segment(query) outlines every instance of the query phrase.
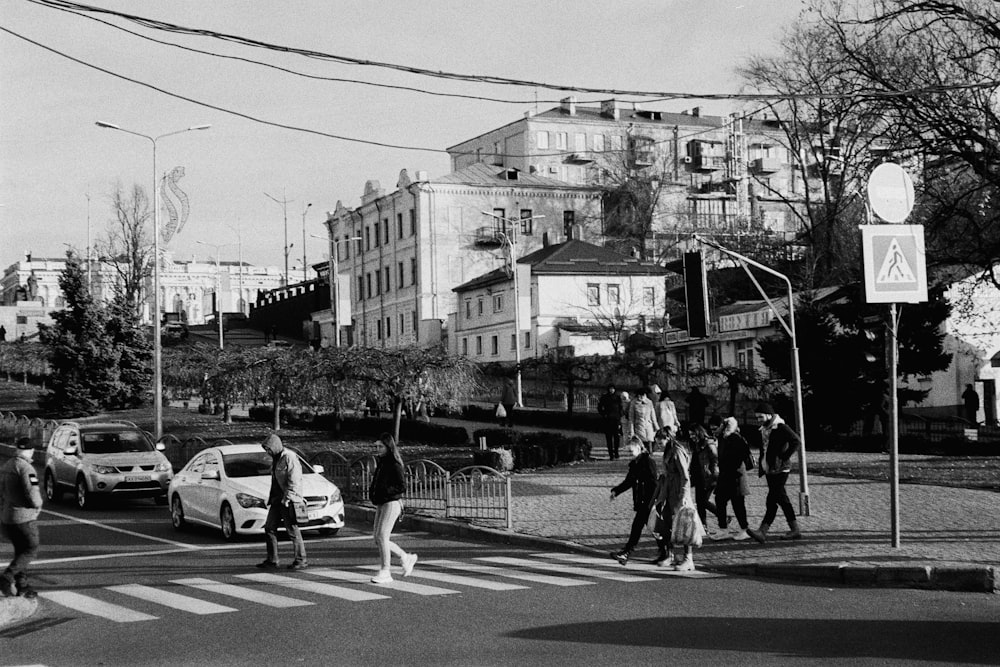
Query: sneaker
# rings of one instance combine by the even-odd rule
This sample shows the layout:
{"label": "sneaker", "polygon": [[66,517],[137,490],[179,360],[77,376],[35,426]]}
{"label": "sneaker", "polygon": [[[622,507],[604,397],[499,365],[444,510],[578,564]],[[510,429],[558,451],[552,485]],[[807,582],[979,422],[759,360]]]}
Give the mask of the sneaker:
{"label": "sneaker", "polygon": [[627,564],[629,557],[629,552],[624,550],[615,552],[611,552],[611,557],[618,561],[623,566]]}
{"label": "sneaker", "polygon": [[418,559],[418,555],[414,553],[407,553],[402,558],[402,566],[403,576],[406,577],[411,574]]}
{"label": "sneaker", "polygon": [[278,569],[278,563],[274,561],[269,560],[265,560],[255,565],[259,569]]}
{"label": "sneaker", "polygon": [[667,552],[662,552],[655,557],[655,558],[650,561],[650,563],[655,565],[660,566],[664,563],[669,560],[670,556]]}
{"label": "sneaker", "polygon": [[386,571],[381,571],[375,576],[371,578],[371,582],[377,584],[384,584],[391,583],[393,579],[389,571],[385,570]]}
{"label": "sneaker", "polygon": [[304,561],[295,561],[287,567],[288,570],[292,570],[294,571],[306,569],[309,565]]}
{"label": "sneaker", "polygon": [[747,529],[746,533],[747,532],[752,539],[761,544],[764,544],[766,541],[766,534],[763,530]]}
{"label": "sneaker", "polygon": [[17,593],[14,582],[4,577],[0,577],[0,595],[7,597],[13,597],[17,595]]}
{"label": "sneaker", "polygon": [[19,589],[18,595],[26,599],[33,599],[37,598],[38,594],[32,587],[26,585]]}
{"label": "sneaker", "polygon": [[747,530],[740,530],[731,537],[735,541],[744,541],[752,538],[751,537]]}
{"label": "sneaker", "polygon": [[731,538],[730,534],[720,529],[721,530],[715,531],[706,531],[709,539],[713,541],[720,541],[727,540]]}
{"label": "sneaker", "polygon": [[679,563],[677,563],[673,569],[680,572],[685,572],[694,571],[695,567],[691,558],[686,558]]}
{"label": "sneaker", "polygon": [[802,535],[800,531],[796,530],[790,530],[785,534],[781,535],[779,539],[784,540],[798,540],[802,539]]}

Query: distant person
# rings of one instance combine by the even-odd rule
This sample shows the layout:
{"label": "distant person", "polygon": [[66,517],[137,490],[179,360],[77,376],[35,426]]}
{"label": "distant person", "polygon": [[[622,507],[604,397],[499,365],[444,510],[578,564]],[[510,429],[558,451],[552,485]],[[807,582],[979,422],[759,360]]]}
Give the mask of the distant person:
{"label": "distant person", "polygon": [[507,376],[503,381],[503,385],[499,403],[503,407],[506,414],[504,418],[500,418],[500,424],[505,425],[509,428],[514,427],[514,409],[517,402],[517,395],[513,380]]}
{"label": "distant person", "polygon": [[369,487],[369,498],[376,508],[373,535],[380,558],[380,570],[370,581],[377,584],[385,584],[393,581],[390,570],[392,554],[396,554],[401,562],[404,577],[410,575],[418,557],[415,553],[408,553],[391,541],[391,533],[402,512],[402,504],[401,499],[405,491],[405,474],[404,465],[395,439],[390,433],[383,433],[376,442],[378,449],[376,469]]}
{"label": "distant person", "polygon": [[691,423],[699,425],[704,425],[706,411],[708,404],[708,400],[705,395],[701,393],[698,387],[692,387],[686,399],[688,406],[688,416]]}
{"label": "distant person", "polygon": [[669,516],[668,524],[670,528],[664,536],[671,546],[684,548],[679,557],[677,548],[673,549],[673,558],[671,562],[662,561],[661,566],[666,566],[675,571],[693,571],[695,567],[693,561],[693,545],[700,544],[704,529],[699,523],[698,514],[691,505],[691,472],[693,455],[688,439],[679,437],[669,439],[664,452],[664,484],[655,502],[664,517]]}
{"label": "distant person", "polygon": [[0,531],[13,547],[14,558],[0,577],[0,596],[20,596],[32,599],[38,595],[28,584],[28,567],[37,554],[39,547],[39,536],[37,520],[42,504],[39,482],[32,461],[34,449],[28,437],[21,437],[16,442],[16,454],[0,467]]}
{"label": "distant person", "polygon": [[[710,511],[715,516],[717,507],[710,500],[716,486],[719,472],[717,442],[714,436],[710,437],[704,427],[699,424],[689,424],[682,427],[681,432],[687,436],[679,438],[687,441],[691,454],[690,484],[694,491],[696,510],[704,528],[708,530],[708,515]],[[718,539],[717,535],[713,533],[708,535],[713,539]]]}
{"label": "distant person", "polygon": [[0,342],[2,342],[6,341],[6,335],[7,331],[3,325],[0,325]]}
{"label": "distant person", "polygon": [[791,470],[790,459],[795,453],[799,444],[799,437],[781,418],[769,403],[760,403],[755,408],[755,415],[760,425],[761,443],[761,453],[758,464],[758,476],[765,476],[768,487],[768,492],[765,503],[765,514],[758,530],[751,529],[747,531],[754,540],[762,544],[766,541],[767,534],[777,514],[779,507],[783,512],[790,529],[783,539],[801,539],[801,534],[794,510],[785,488],[786,482]]}
{"label": "distant person", "polygon": [[[628,443],[628,449],[632,457],[625,479],[610,490],[610,500],[613,501],[619,495],[630,489],[632,493],[634,516],[628,540],[623,548],[609,554],[623,565],[627,563],[632,552],[637,545],[647,524],[652,506],[653,496],[656,488],[657,472],[656,465],[650,455],[649,450],[638,436],[632,436]],[[656,539],[662,553],[665,549],[661,541]]]}
{"label": "distant person", "polygon": [[287,568],[291,570],[299,570],[307,568],[307,561],[303,538],[298,525],[296,506],[304,506],[302,469],[298,454],[284,447],[280,438],[274,434],[269,434],[262,444],[263,449],[272,457],[272,472],[271,485],[268,500],[268,511],[264,527],[267,555],[266,559],[256,566],[262,569],[274,569],[278,567],[278,529],[283,523],[294,548],[294,560]]}
{"label": "distant person", "polygon": [[602,419],[602,427],[604,431],[609,460],[615,460],[619,458],[619,452],[621,441],[623,408],[621,398],[617,393],[615,385],[609,384],[606,392],[600,397],[597,407],[598,413]]}
{"label": "distant person", "polygon": [[651,453],[654,438],[659,426],[654,400],[656,395],[652,387],[645,387],[640,389],[630,403],[628,412],[629,428],[626,435],[637,437]]}
{"label": "distant person", "polygon": [[965,390],[962,395],[964,405],[965,419],[973,424],[978,424],[977,415],[980,405],[980,398],[978,394],[975,390],[972,384],[967,384]]}
{"label": "distant person", "polygon": [[745,502],[745,498],[749,493],[748,476],[755,466],[750,446],[740,432],[737,420],[732,416],[723,420],[717,431],[718,443],[719,475],[715,490],[716,514],[720,530],[724,531],[728,528],[727,505],[731,503],[740,531],[729,531],[733,539],[739,541],[750,539]]}
{"label": "distant person", "polygon": [[622,411],[621,422],[621,441],[626,443],[630,432],[629,411],[632,399],[627,391],[623,390],[619,392],[619,397]]}
{"label": "distant person", "polygon": [[654,384],[652,387],[655,395],[653,399],[656,404],[656,410],[658,427],[667,430],[667,437],[675,437],[678,433],[680,426],[680,421],[678,417],[676,406],[672,400],[667,390],[660,390],[659,386]]}

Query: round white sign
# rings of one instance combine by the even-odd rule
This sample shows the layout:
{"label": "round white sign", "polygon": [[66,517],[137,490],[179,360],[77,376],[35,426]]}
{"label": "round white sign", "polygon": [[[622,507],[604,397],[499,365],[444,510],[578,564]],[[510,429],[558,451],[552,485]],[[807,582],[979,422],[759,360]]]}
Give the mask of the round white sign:
{"label": "round white sign", "polygon": [[914,188],[912,180],[905,170],[896,163],[883,163],[875,168],[870,175],[868,183],[868,196],[872,211],[883,220],[890,223],[900,223],[904,222],[912,210],[914,202]]}

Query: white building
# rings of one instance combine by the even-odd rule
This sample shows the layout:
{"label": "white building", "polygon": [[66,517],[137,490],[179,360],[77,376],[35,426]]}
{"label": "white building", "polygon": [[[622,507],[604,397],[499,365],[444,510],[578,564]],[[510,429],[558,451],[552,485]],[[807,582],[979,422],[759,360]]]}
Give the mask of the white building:
{"label": "white building", "polygon": [[561,352],[577,355],[611,355],[628,332],[643,329],[664,317],[665,277],[671,272],[656,264],[621,255],[609,249],[572,238],[563,243],[546,245],[517,259],[517,297],[520,307],[515,314],[514,276],[507,265],[484,274],[455,287],[458,311],[451,315],[449,326],[451,351],[481,362],[507,362]]}

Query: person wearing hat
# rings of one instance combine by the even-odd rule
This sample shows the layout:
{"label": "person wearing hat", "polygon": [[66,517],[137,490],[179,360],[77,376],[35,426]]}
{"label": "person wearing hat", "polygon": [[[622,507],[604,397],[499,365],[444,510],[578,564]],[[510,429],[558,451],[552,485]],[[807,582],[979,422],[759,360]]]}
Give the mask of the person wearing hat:
{"label": "person wearing hat", "polygon": [[776,517],[778,508],[781,507],[790,530],[782,539],[798,539],[802,537],[793,507],[785,489],[785,485],[791,470],[790,459],[795,453],[799,443],[799,437],[782,419],[769,403],[760,403],[755,408],[755,415],[760,425],[762,455],[759,457],[758,476],[766,476],[768,491],[765,503],[765,514],[759,528],[746,530],[757,543],[764,543],[771,525]]}
{"label": "person wearing hat", "polygon": [[0,531],[13,546],[14,558],[0,577],[0,594],[7,596],[19,595],[28,598],[34,598],[38,594],[28,585],[28,566],[34,559],[39,549],[39,538],[37,520],[42,504],[38,478],[32,463],[34,449],[28,437],[22,437],[16,441],[16,455],[0,466]]}
{"label": "person wearing hat", "polygon": [[307,567],[306,553],[302,536],[297,521],[296,506],[304,506],[302,469],[298,454],[284,447],[280,438],[272,433],[262,442],[262,448],[272,456],[272,478],[268,501],[268,512],[264,526],[266,540],[267,558],[256,566],[262,569],[274,569],[278,567],[278,542],[277,531],[282,522],[294,546],[294,560],[287,568],[291,570],[300,570]]}

